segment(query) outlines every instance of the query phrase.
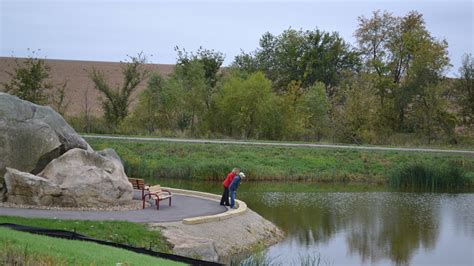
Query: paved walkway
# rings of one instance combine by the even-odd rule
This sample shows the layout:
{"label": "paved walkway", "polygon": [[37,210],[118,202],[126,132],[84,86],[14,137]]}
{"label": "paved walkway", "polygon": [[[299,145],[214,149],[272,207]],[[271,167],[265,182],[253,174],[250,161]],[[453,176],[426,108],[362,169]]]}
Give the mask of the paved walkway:
{"label": "paved walkway", "polygon": [[422,152],[447,153],[452,153],[474,155],[474,150],[465,150],[443,149],[421,148],[410,148],[392,147],[370,146],[343,145],[323,144],[297,143],[271,142],[245,141],[214,140],[192,139],[163,138],[137,137],[124,137],[118,136],[96,135],[80,135],[84,138],[95,138],[106,139],[127,140],[173,142],[196,143],[230,144],[245,145],[276,146],[297,147],[323,148],[346,149],[371,150],[390,151],[399,151]]}
{"label": "paved walkway", "polygon": [[218,214],[228,210],[215,201],[199,198],[174,194],[172,200],[172,206],[168,207],[168,200],[160,201],[160,210],[156,210],[156,205],[142,210],[116,211],[71,211],[30,209],[16,208],[0,208],[0,216],[11,216],[28,217],[58,219],[89,220],[115,220],[136,222],[149,223],[180,221],[185,218]]}

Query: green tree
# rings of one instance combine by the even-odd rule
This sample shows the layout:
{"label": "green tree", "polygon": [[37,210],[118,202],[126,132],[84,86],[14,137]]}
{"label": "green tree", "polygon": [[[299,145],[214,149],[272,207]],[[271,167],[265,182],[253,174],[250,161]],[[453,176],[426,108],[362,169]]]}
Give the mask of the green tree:
{"label": "green tree", "polygon": [[184,49],[179,49],[179,47],[174,48],[178,54],[177,64],[180,68],[184,75],[187,75],[187,71],[191,71],[193,68],[193,64],[200,64],[203,68],[206,85],[206,95],[205,99],[206,107],[209,108],[212,95],[214,93],[215,89],[217,83],[220,78],[220,67],[221,67],[225,57],[222,53],[211,49],[206,49],[201,47],[194,53],[189,53]]}
{"label": "green tree", "polygon": [[305,35],[305,52],[303,58],[304,69],[303,76],[303,86],[306,87],[312,86],[316,82],[322,82],[325,86],[328,97],[332,98],[336,95],[338,86],[346,72],[353,73],[357,73],[360,67],[360,62],[359,53],[352,48],[337,32],[329,33],[317,30],[313,31],[307,31]]}
{"label": "green tree", "polygon": [[[404,123],[406,127],[411,128],[422,133],[427,137],[428,143],[440,136],[435,136],[435,128],[441,128],[447,136],[453,138],[454,126],[452,116],[447,110],[447,103],[444,96],[447,86],[443,86],[444,72],[449,64],[449,59],[447,53],[447,43],[434,41],[431,37],[425,36],[420,40],[415,40],[416,49],[413,53],[406,77],[399,90],[395,91],[397,98],[403,101],[398,101],[399,121],[404,122],[406,116],[408,120]],[[410,41],[414,38],[418,38],[420,36],[412,36],[406,41]],[[407,114],[402,117],[401,114]]]}
{"label": "green tree", "polygon": [[182,92],[182,99],[184,102],[183,109],[179,119],[179,126],[181,130],[190,129],[192,135],[196,134],[198,130],[202,132],[206,113],[210,100],[209,91],[206,82],[205,72],[202,61],[194,60],[184,64],[177,64],[174,73],[171,77],[171,85],[173,85],[177,91]]}
{"label": "green tree", "polygon": [[335,107],[334,114],[333,129],[336,136],[340,141],[359,144],[364,143],[379,143],[381,135],[378,130],[377,123],[379,116],[379,105],[376,104],[377,101],[375,93],[375,88],[371,80],[362,75],[358,75],[353,77],[342,84],[343,96],[343,103]]}
{"label": "green tree", "polygon": [[305,126],[307,121],[308,115],[308,111],[305,105],[305,97],[306,91],[301,87],[301,83],[298,81],[292,81],[284,92],[279,95],[281,108],[283,137],[285,139],[296,139],[300,138],[304,135],[305,131]]}
{"label": "green tree", "polygon": [[38,104],[47,104],[48,100],[48,92],[53,87],[49,80],[50,76],[50,67],[46,64],[44,60],[35,57],[35,51],[32,51],[33,55],[23,60],[15,59],[16,67],[13,72],[6,72],[11,78],[10,82],[3,84],[5,91],[22,99]]}
{"label": "green tree", "polygon": [[470,126],[474,126],[474,59],[471,54],[465,54],[462,61],[462,65],[459,70],[459,74],[460,76],[456,83],[455,88],[458,96],[459,102],[460,107],[462,108],[461,113],[462,119],[466,125]]}
{"label": "green tree", "polygon": [[122,86],[113,87],[106,82],[105,75],[102,71],[93,68],[89,75],[94,84],[96,89],[102,93],[105,97],[102,101],[102,106],[105,118],[109,125],[115,128],[117,126],[126,118],[128,114],[131,96],[138,86],[148,75],[148,71],[143,67],[146,62],[146,57],[143,53],[139,53],[137,57],[130,56],[129,59],[132,61],[124,63],[122,67],[123,81]]}
{"label": "green tree", "polygon": [[328,131],[329,123],[329,118],[328,114],[330,106],[327,96],[325,92],[324,84],[319,82],[312,85],[308,90],[305,97],[305,102],[303,106],[305,106],[308,114],[306,125],[310,132],[311,137],[315,138],[319,142]]}
{"label": "green tree", "polygon": [[[422,14],[413,11],[402,17],[397,17],[387,12],[381,13],[376,10],[371,18],[359,17],[359,26],[355,33],[359,45],[359,49],[365,58],[365,66],[368,72],[377,75],[373,80],[380,103],[385,110],[394,110],[396,118],[396,123],[390,126],[401,131],[408,131],[413,130],[413,124],[407,124],[406,120],[410,121],[410,108],[414,102],[415,98],[424,95],[424,89],[434,85],[441,80],[442,74],[449,65],[449,60],[447,56],[447,43],[443,40],[436,40],[426,28]],[[393,106],[385,107],[386,101]],[[392,121],[390,117],[386,117],[385,121]]]}
{"label": "green tree", "polygon": [[390,59],[390,53],[387,49],[388,44],[398,22],[398,18],[394,17],[391,13],[385,11],[381,14],[379,10],[373,12],[373,16],[369,19],[361,15],[358,19],[359,25],[354,35],[357,39],[360,51],[364,58],[366,63],[366,67],[369,73],[375,73],[379,76],[384,76],[388,72],[387,63]]}
{"label": "green tree", "polygon": [[449,142],[456,143],[454,128],[456,124],[455,116],[449,111],[447,99],[444,97],[447,87],[442,83],[438,83],[434,85],[428,85],[423,88],[423,93],[418,94],[415,98],[413,105],[413,118],[416,132],[420,133],[426,137],[428,144],[435,140],[439,139],[443,136],[448,136]]}
{"label": "green tree", "polygon": [[231,76],[224,82],[222,90],[215,96],[214,100],[218,111],[219,123],[218,127],[224,135],[242,138],[275,138],[279,136],[278,128],[280,127],[279,110],[278,100],[271,90],[271,82],[265,78],[263,73],[258,72],[251,75],[247,78],[243,78],[236,76]]}
{"label": "green tree", "polygon": [[332,33],[321,31],[317,29],[313,31],[306,31],[289,29],[277,36],[267,33],[263,34],[260,40],[260,46],[256,51],[247,54],[243,53],[235,58],[233,66],[247,73],[250,73],[256,70],[264,72],[267,78],[272,81],[274,91],[281,92],[286,90],[291,81],[300,82],[302,87],[306,88],[312,85],[316,82],[321,82],[325,84],[328,95],[333,96],[338,85],[343,72],[348,71],[352,72],[358,69],[359,65],[358,53],[353,50],[336,32]]}
{"label": "green tree", "polygon": [[373,12],[373,16],[369,18],[362,16],[358,18],[359,25],[354,35],[357,39],[360,52],[363,57],[365,64],[365,69],[367,73],[376,74],[373,81],[375,85],[377,94],[380,98],[380,104],[384,107],[385,100],[388,95],[393,89],[393,80],[389,73],[389,64],[391,53],[389,49],[388,50],[389,43],[394,34],[396,26],[399,22],[399,18],[395,17],[390,13],[385,11],[381,14],[379,10]]}
{"label": "green tree", "polygon": [[134,126],[144,130],[149,133],[155,132],[155,130],[159,129],[162,122],[161,112],[163,108],[163,89],[165,85],[165,81],[159,73],[155,73],[150,76],[146,89],[140,93],[139,98],[137,105],[134,109],[130,117],[129,123]]}

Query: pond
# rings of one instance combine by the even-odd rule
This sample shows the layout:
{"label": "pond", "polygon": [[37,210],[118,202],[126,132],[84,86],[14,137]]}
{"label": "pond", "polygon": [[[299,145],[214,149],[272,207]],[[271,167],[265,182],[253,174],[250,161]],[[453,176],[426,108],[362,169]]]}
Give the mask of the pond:
{"label": "pond", "polygon": [[[245,201],[249,207],[284,230],[287,235],[283,241],[263,251],[267,263],[283,265],[299,265],[302,260],[317,258],[321,260],[321,265],[339,265],[343,264],[358,265],[374,264],[379,265],[421,265],[474,265],[474,193],[410,193],[389,191],[379,187],[335,186],[314,184],[296,184],[252,183],[243,183],[236,196]],[[220,183],[173,181],[163,181],[163,185],[220,193]]]}

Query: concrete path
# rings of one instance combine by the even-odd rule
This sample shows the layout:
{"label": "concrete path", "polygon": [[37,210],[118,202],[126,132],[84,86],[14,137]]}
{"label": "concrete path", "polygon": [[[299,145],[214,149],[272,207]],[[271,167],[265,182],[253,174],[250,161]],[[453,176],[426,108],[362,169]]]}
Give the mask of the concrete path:
{"label": "concrete path", "polygon": [[156,210],[156,205],[142,210],[116,211],[71,211],[30,209],[16,208],[4,208],[0,207],[0,216],[13,216],[58,219],[87,220],[114,220],[135,222],[148,223],[170,222],[179,221],[185,218],[210,215],[222,213],[227,210],[224,206],[220,206],[218,202],[205,199],[174,194],[172,200],[172,206],[168,207],[168,200],[160,201],[160,210]]}
{"label": "concrete path", "polygon": [[386,151],[400,151],[423,152],[446,153],[453,153],[474,155],[474,150],[461,150],[441,149],[419,148],[407,148],[391,147],[369,146],[342,145],[322,144],[296,143],[269,142],[245,141],[214,140],[190,139],[162,138],[138,137],[125,137],[117,136],[95,135],[80,135],[84,138],[95,138],[106,139],[127,140],[172,142],[195,143],[199,143],[226,144],[249,145],[281,146],[296,147],[328,148],[341,149],[375,150]]}

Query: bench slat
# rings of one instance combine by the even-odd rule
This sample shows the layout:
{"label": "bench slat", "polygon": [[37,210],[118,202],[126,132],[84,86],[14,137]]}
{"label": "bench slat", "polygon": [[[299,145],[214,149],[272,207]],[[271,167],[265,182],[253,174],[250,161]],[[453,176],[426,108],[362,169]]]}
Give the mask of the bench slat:
{"label": "bench slat", "polygon": [[132,185],[134,189],[143,189],[141,190],[145,189],[145,183],[143,179],[133,178],[128,178],[129,181]]}

